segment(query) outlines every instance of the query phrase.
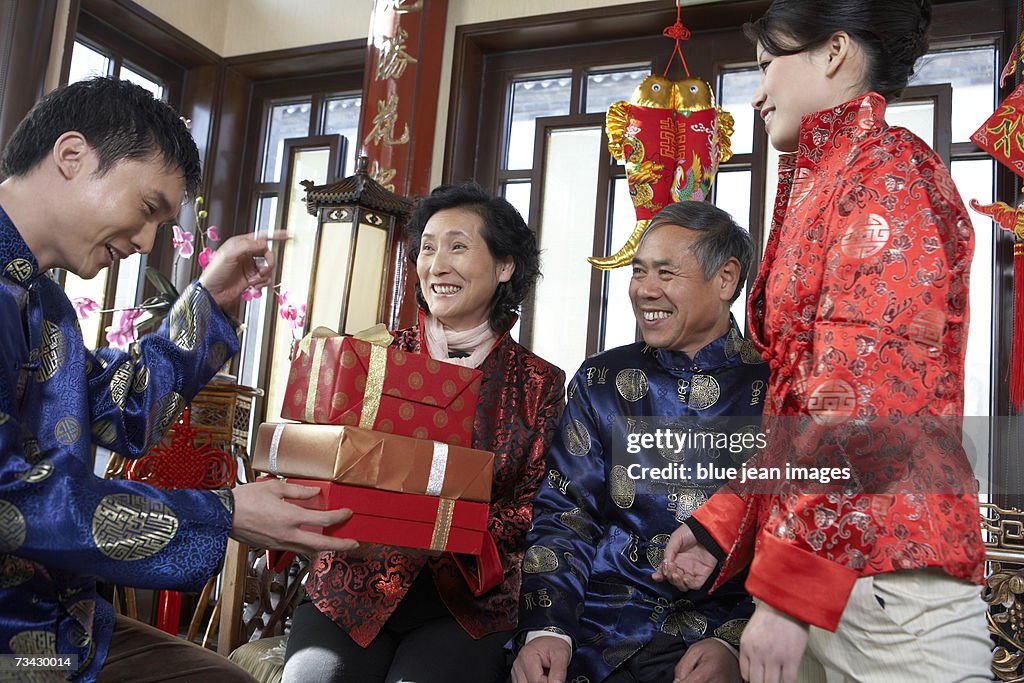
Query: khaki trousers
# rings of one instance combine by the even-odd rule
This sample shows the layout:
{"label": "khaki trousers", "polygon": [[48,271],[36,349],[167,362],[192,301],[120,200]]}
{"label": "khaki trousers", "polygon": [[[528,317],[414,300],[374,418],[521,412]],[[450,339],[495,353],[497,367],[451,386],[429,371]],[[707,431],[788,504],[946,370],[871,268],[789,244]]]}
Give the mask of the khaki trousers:
{"label": "khaki trousers", "polygon": [[799,683],[896,683],[904,681],[918,683],[971,683],[993,680],[990,668],[992,643],[987,632],[986,609],[979,586],[954,579],[940,570],[927,569],[892,572],[857,579],[835,634],[812,626],[799,673]]}

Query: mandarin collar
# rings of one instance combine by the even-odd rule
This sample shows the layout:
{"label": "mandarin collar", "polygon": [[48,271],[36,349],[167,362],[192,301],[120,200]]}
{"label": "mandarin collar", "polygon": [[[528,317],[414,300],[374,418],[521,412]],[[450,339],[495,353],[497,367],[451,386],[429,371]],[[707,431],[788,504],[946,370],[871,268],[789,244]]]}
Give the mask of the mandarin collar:
{"label": "mandarin collar", "polygon": [[742,362],[741,355],[742,345],[747,342],[743,337],[734,317],[730,314],[729,331],[703,347],[691,358],[684,352],[671,349],[644,347],[650,349],[659,365],[672,373],[705,373],[719,368],[732,366]]}
{"label": "mandarin collar", "polygon": [[885,99],[877,93],[869,92],[841,104],[803,117],[800,128],[799,139],[799,149],[801,156],[816,156],[814,152],[839,136],[860,137],[868,132],[885,126],[884,114],[886,107]]}
{"label": "mandarin collar", "polygon": [[8,215],[0,205],[0,273],[6,278],[23,287],[27,288],[37,280],[41,275],[37,261]]}

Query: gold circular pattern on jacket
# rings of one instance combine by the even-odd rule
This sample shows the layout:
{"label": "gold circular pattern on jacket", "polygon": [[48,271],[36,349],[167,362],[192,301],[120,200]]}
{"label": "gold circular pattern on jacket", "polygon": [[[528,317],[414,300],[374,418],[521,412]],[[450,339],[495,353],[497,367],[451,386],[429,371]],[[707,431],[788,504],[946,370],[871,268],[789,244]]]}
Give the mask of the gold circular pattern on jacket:
{"label": "gold circular pattern on jacket", "polygon": [[139,365],[136,369],[134,375],[131,388],[132,393],[141,394],[148,388],[150,377],[150,372],[147,366],[143,365]]}
{"label": "gold circular pattern on jacket", "polygon": [[631,508],[635,501],[636,489],[636,483],[634,479],[629,476],[627,468],[622,465],[614,465],[610,471],[608,484],[610,496],[614,504],[620,508],[625,509]]}
{"label": "gold circular pattern on jacket", "polygon": [[845,417],[853,415],[856,407],[856,396],[853,387],[843,379],[834,379],[824,381],[812,390],[808,399],[808,410],[811,415],[816,418]]}
{"label": "gold circular pattern on jacket", "polygon": [[746,339],[740,339],[738,343],[738,349],[741,360],[744,364],[756,365],[765,363],[764,359],[750,340]]}
{"label": "gold circular pattern on jacket", "polygon": [[11,555],[0,555],[0,589],[7,588],[11,588],[22,585],[32,579],[36,572],[36,567],[30,561]]}
{"label": "gold circular pattern on jacket", "polygon": [[179,416],[184,405],[184,400],[180,395],[174,392],[170,392],[158,400],[150,410],[149,419],[151,430],[147,443],[153,445],[162,437],[170,426]]}
{"label": "gold circular pattern on jacket", "polygon": [[10,555],[0,555],[0,589],[11,588],[25,583],[31,579],[34,575],[34,565],[29,561]]}
{"label": "gold circular pattern on jacket", "polygon": [[56,655],[56,634],[52,632],[39,630],[26,630],[18,633],[11,637],[8,643],[9,650],[16,655]]}
{"label": "gold circular pattern on jacket", "polygon": [[747,620],[743,619],[734,619],[726,622],[714,630],[714,635],[737,647],[739,646],[740,638]]}
{"label": "gold circular pattern on jacket", "polygon": [[559,521],[582,539],[588,543],[593,543],[593,536],[591,532],[592,518],[582,510],[579,506],[559,514]]}
{"label": "gold circular pattern on jacket", "polygon": [[126,406],[131,383],[133,378],[133,363],[126,360],[116,368],[111,378],[110,385],[111,398],[115,405],[123,411]]}
{"label": "gold circular pattern on jacket", "polygon": [[642,642],[636,639],[628,639],[624,641],[610,646],[604,649],[601,654],[602,658],[609,666],[616,667],[627,659],[644,645]]}
{"label": "gold circular pattern on jacket", "polygon": [[91,533],[96,547],[106,556],[118,561],[138,560],[150,557],[165,548],[175,536],[179,527],[179,521],[170,507],[142,496],[133,494],[110,494],[101,500],[93,515]]}
{"label": "gold circular pattern on jacket", "polygon": [[651,539],[646,552],[647,560],[651,567],[656,569],[661,563],[664,558],[665,548],[670,539],[670,534],[658,534]]}
{"label": "gold circular pattern on jacket", "polygon": [[53,462],[46,460],[32,466],[29,470],[24,471],[15,476],[28,483],[38,483],[44,480],[51,475],[54,469]]}
{"label": "gold circular pattern on jacket", "polygon": [[36,376],[38,382],[47,381],[57,373],[63,365],[66,359],[66,345],[64,335],[57,325],[47,320],[43,320],[41,346],[39,350],[40,362],[40,369]]}
{"label": "gold circular pattern on jacket", "polygon": [[[678,521],[687,518],[707,500],[705,492],[699,488],[694,486],[687,486],[677,493],[677,508],[676,517]],[[685,516],[681,518],[679,514],[684,514]]]}
{"label": "gold circular pattern on jacket", "polygon": [[680,628],[679,621],[675,613],[669,613],[666,617],[660,628],[661,632],[670,635],[676,636],[680,635]]}
{"label": "gold circular pattern on jacket", "polygon": [[708,625],[706,617],[698,611],[694,610],[684,610],[676,613],[682,629],[686,629],[697,634],[702,635],[707,631]]}
{"label": "gold circular pattern on jacket", "polygon": [[81,426],[78,420],[71,416],[66,416],[57,421],[54,427],[54,435],[56,439],[60,444],[68,446],[73,444],[78,441],[82,434]]}
{"label": "gold circular pattern on jacket", "polygon": [[646,396],[649,390],[649,385],[647,377],[641,369],[623,369],[617,373],[615,380],[615,385],[621,397],[629,402],[634,402]]}
{"label": "gold circular pattern on jacket", "polygon": [[93,424],[90,430],[91,434],[100,444],[105,446],[113,444],[116,437],[116,427],[112,421],[108,420],[102,420]]}
{"label": "gold circular pattern on jacket", "polygon": [[211,492],[217,497],[220,502],[229,513],[233,513],[234,507],[233,493],[228,489],[216,489]]}
{"label": "gold circular pattern on jacket", "polygon": [[534,545],[527,549],[523,557],[522,568],[524,572],[534,574],[554,571],[558,566],[558,558],[554,551],[546,547],[538,545]]}
{"label": "gold circular pattern on jacket", "polygon": [[0,426],[1,426],[7,423],[10,418],[10,415],[4,412],[0,411]]}
{"label": "gold circular pattern on jacket", "polygon": [[875,214],[868,214],[862,220],[850,224],[840,242],[840,249],[848,258],[859,259],[868,258],[880,252],[888,243],[890,236],[890,226],[883,216]]}
{"label": "gold circular pattern on jacket", "polygon": [[710,375],[693,375],[691,382],[691,387],[688,402],[689,407],[696,410],[702,410],[712,407],[719,400],[721,393],[720,385],[716,379]]}
{"label": "gold circular pattern on jacket", "polygon": [[26,281],[31,277],[33,270],[32,264],[29,260],[22,258],[15,258],[6,264],[4,271],[5,275],[16,282],[22,283]]}
{"label": "gold circular pattern on jacket", "polygon": [[0,553],[12,552],[21,547],[24,542],[27,531],[26,522],[21,512],[13,503],[0,499]]}
{"label": "gold circular pattern on jacket", "polygon": [[588,430],[584,424],[578,420],[572,420],[571,422],[567,422],[562,435],[565,446],[570,453],[575,456],[583,456],[590,452],[591,444],[591,437]]}

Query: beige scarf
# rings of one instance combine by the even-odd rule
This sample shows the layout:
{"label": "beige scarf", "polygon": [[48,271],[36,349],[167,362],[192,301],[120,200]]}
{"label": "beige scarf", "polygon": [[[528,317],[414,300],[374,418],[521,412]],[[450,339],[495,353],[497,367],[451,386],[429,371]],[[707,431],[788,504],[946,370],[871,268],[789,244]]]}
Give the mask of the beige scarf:
{"label": "beige scarf", "polygon": [[[424,325],[427,350],[430,357],[436,360],[471,368],[477,368],[484,362],[492,347],[496,336],[487,321],[477,327],[464,331],[456,331],[446,327],[432,315],[426,315]],[[449,357],[449,351],[461,351],[470,355],[462,357]]]}

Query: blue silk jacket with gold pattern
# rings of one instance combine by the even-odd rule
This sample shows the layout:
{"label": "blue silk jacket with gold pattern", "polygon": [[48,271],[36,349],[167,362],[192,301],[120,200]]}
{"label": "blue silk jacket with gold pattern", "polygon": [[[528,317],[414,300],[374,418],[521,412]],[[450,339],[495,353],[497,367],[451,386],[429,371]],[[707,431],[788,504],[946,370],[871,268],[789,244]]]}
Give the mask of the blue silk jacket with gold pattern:
{"label": "blue silk jacket with gold pattern", "polygon": [[[732,321],[729,332],[698,351],[692,359],[682,352],[651,348],[640,342],[606,351],[585,361],[570,384],[560,430],[548,451],[545,482],[534,501],[534,526],[528,535],[520,609],[520,632],[548,629],[565,633],[573,639],[574,649],[567,680],[600,682],[659,632],[677,635],[687,644],[715,636],[735,645],[754,606],[738,580],[710,595],[703,591],[680,592],[669,584],[654,582],[650,575],[661,562],[670,533],[726,481],[721,475],[711,478],[697,476],[696,465],[715,465],[721,470],[739,465],[750,448],[724,449],[721,442],[704,444],[683,435],[720,434],[725,437],[743,425],[756,432],[767,387],[768,367]],[[678,435],[683,440],[640,443],[639,437],[646,434],[656,440],[658,430]]]}
{"label": "blue silk jacket with gold pattern", "polygon": [[968,276],[973,250],[973,226],[949,173],[939,156],[909,130],[886,124],[882,96],[872,92],[803,119],[796,153],[781,157],[777,200],[767,249],[748,301],[751,339],[771,366],[772,376],[763,419],[787,437],[769,443],[765,461],[804,459],[817,466],[846,465],[853,473],[842,487],[830,489],[790,483],[765,495],[723,490],[692,516],[728,554],[722,577],[750,565],[746,586],[754,596],[804,622],[835,631],[856,578],[886,572],[934,567],[964,581],[983,582],[984,557],[974,476],[959,438],[964,406],[964,365],[968,324]]}
{"label": "blue silk jacket with gold pattern", "polygon": [[142,483],[101,479],[93,475],[92,443],[135,458],[157,442],[184,406],[239,347],[234,329],[204,288],[194,284],[185,290],[158,332],[142,339],[134,356],[111,349],[86,351],[73,308],[60,286],[38,268],[38,264],[5,212],[0,208],[0,454],[0,653],[23,655],[78,655],[79,665],[75,680],[94,681],[107,653],[114,622],[113,608],[96,593],[96,579],[140,587],[197,590],[220,567],[233,514],[233,499],[229,491],[160,491]]}

